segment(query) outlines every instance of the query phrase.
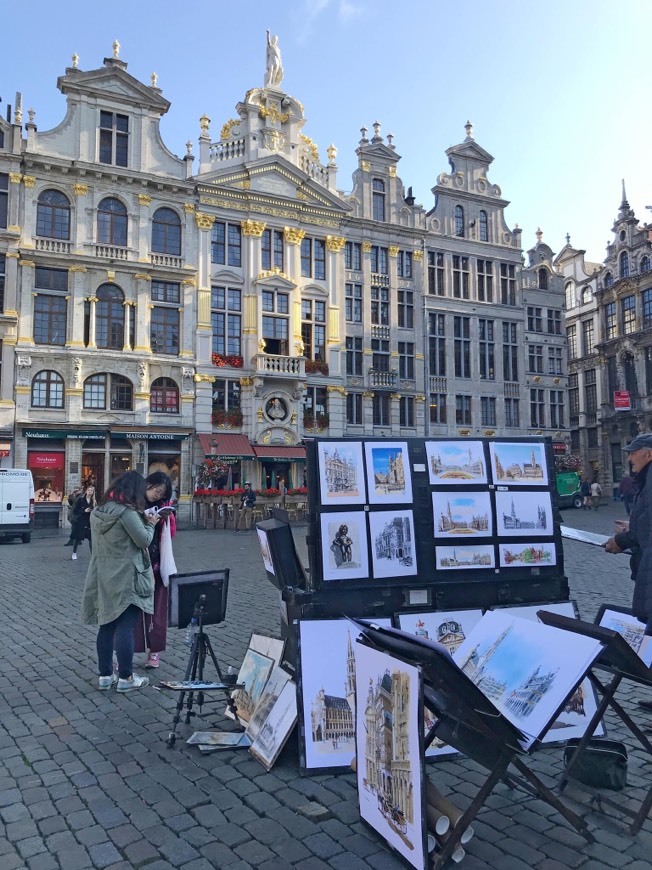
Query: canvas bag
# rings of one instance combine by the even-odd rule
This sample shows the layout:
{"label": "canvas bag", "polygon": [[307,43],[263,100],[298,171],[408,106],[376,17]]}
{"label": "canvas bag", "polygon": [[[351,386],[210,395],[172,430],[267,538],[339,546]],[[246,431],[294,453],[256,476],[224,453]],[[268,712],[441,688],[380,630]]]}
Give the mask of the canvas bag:
{"label": "canvas bag", "polygon": [[171,529],[171,524],[169,519],[164,519],[162,527],[160,541],[160,573],[163,584],[167,588],[169,584],[169,577],[177,573],[177,569],[174,558],[172,546]]}
{"label": "canvas bag", "polygon": [[[571,773],[571,777],[586,785],[596,788],[606,788],[616,790],[621,790],[627,785],[627,748],[622,742],[601,738],[590,739],[578,761],[574,764]],[[564,765],[567,767],[580,741],[577,737],[568,740],[564,753]]]}

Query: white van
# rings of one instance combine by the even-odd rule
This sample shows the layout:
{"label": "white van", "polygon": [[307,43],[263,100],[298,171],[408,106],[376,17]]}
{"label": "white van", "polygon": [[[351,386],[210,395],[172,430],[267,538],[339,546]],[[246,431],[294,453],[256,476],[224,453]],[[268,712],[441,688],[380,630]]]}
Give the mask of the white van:
{"label": "white van", "polygon": [[34,487],[32,473],[26,469],[16,469],[0,468],[0,538],[13,538],[20,537],[23,543],[30,543],[34,519]]}

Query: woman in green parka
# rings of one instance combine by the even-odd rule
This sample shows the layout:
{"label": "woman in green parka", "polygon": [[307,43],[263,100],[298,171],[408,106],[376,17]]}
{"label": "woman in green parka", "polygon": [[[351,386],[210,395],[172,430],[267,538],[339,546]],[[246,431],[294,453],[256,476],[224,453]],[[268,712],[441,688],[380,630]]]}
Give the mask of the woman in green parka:
{"label": "woman in green parka", "polygon": [[[135,471],[128,471],[119,476],[106,493],[102,504],[91,513],[93,548],[83,592],[81,617],[84,624],[98,624],[97,647],[99,682],[99,689],[105,691],[117,682],[117,692],[127,692],[146,686],[149,678],[133,675],[133,631],[139,613],[153,613],[154,579],[147,548],[153,538],[155,526],[160,517],[144,515],[146,486],[144,478]],[[113,653],[115,649],[118,663],[118,675],[113,674]]]}

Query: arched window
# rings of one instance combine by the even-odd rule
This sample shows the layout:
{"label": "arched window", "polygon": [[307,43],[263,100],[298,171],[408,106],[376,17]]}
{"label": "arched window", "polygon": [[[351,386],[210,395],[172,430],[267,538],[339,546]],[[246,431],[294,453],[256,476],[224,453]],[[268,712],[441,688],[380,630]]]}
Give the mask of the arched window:
{"label": "arched window", "polygon": [[50,189],[44,191],[39,195],[37,203],[37,218],[36,235],[48,238],[66,240],[70,239],[70,202],[64,194],[56,190]]}
{"label": "arched window", "polygon": [[169,208],[164,207],[157,210],[154,214],[152,224],[152,233],[151,248],[152,252],[180,256],[181,252],[181,221],[176,212]]}
{"label": "arched window", "polygon": [[538,288],[544,290],[548,289],[548,272],[546,268],[543,267],[538,270]]}
{"label": "arched window", "polygon": [[620,255],[619,262],[619,274],[620,278],[624,278],[629,276],[629,257],[627,252],[623,251]]}
{"label": "arched window", "polygon": [[372,215],[374,220],[381,221],[385,221],[385,184],[383,180],[374,178],[372,182]]}
{"label": "arched window", "polygon": [[[83,408],[101,410],[118,410],[129,411],[133,410],[133,385],[126,377],[107,373],[101,373],[88,377],[84,383],[83,392]],[[107,397],[109,402],[107,407]]]}
{"label": "arched window", "polygon": [[96,306],[96,344],[98,348],[108,348],[122,350],[124,343],[125,310],[124,305],[124,294],[117,286],[110,284],[102,284],[96,292],[97,301]]}
{"label": "arched window", "polygon": [[32,380],[31,403],[32,407],[41,408],[64,408],[64,380],[56,371],[50,370],[44,370],[37,373]]}
{"label": "arched window", "polygon": [[157,379],[152,382],[150,390],[150,411],[154,413],[166,413],[179,414],[179,390],[175,381],[169,378],[162,377]]}
{"label": "arched window", "polygon": [[650,269],[650,259],[646,254],[641,258],[640,267],[640,273],[647,273]]}
{"label": "arched window", "polygon": [[604,278],[604,284],[605,288],[611,287],[613,284],[613,277],[612,273],[608,271],[608,272],[605,273]]}
{"label": "arched window", "polygon": [[479,241],[488,241],[488,222],[487,213],[482,209],[479,214]]}
{"label": "arched window", "polygon": [[97,227],[97,241],[101,244],[127,246],[127,209],[118,199],[109,197],[101,201],[98,208]]}
{"label": "arched window", "polygon": [[464,235],[464,212],[463,208],[459,205],[457,205],[454,210],[454,233],[456,236],[463,237]]}
{"label": "arched window", "polygon": [[573,282],[568,281],[565,286],[565,306],[567,311],[573,309],[576,305],[575,287]]}
{"label": "arched window", "polygon": [[591,302],[593,298],[593,292],[591,287],[587,286],[582,292],[582,303],[583,305],[587,304]]}

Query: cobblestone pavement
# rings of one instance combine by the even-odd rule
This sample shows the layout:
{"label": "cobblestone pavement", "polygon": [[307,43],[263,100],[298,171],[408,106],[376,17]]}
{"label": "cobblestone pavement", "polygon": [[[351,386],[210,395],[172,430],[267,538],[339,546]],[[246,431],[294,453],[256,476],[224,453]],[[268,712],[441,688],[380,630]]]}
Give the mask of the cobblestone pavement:
{"label": "cobblestone pavement", "polygon": [[[80,626],[77,613],[89,554],[84,548],[74,563],[62,537],[1,545],[0,614],[0,652],[4,665],[0,677],[0,870],[110,868],[207,870],[211,868],[285,868],[351,870],[396,868],[404,866],[360,820],[353,774],[300,776],[297,743],[293,737],[269,774],[245,750],[203,756],[180,740],[173,751],[165,746],[176,699],[152,688],[129,695],[97,692],[94,659],[95,628]],[[597,842],[590,846],[545,803],[500,784],[480,812],[463,866],[478,868],[649,868],[652,851],[652,822],[648,821],[634,839],[620,820],[596,813],[579,792],[567,787],[563,798],[588,819]],[[192,529],[179,532],[175,548],[179,571],[231,567],[227,622],[209,630],[221,665],[239,665],[252,630],[279,630],[279,594],[266,580],[255,535]],[[582,617],[593,618],[601,602],[629,604],[632,588],[625,556],[609,556],[594,546],[565,542],[566,572]],[[480,769],[466,759],[429,763],[428,776],[463,806],[483,780]],[[564,511],[565,523],[607,534],[625,513],[621,504],[608,502],[598,512]],[[630,743],[628,798],[638,799],[652,783],[650,762]],[[172,631],[157,678],[180,677],[188,654],[181,632]],[[554,784],[562,768],[562,748],[549,746],[534,754],[530,765],[548,784]],[[201,728],[221,721],[221,704],[205,707]],[[637,691],[628,687],[618,695],[627,709],[634,711]],[[615,726],[609,736],[623,736]]]}

